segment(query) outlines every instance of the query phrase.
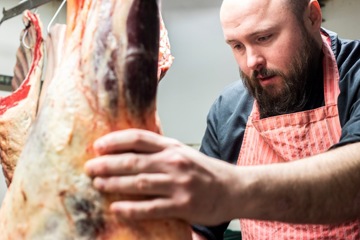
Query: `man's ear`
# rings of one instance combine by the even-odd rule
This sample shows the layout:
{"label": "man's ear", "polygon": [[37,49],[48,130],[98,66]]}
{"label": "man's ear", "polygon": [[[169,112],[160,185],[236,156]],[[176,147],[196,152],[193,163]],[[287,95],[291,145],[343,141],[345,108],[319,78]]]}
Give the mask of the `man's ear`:
{"label": "man's ear", "polygon": [[311,26],[311,29],[318,31],[320,29],[322,22],[322,17],[321,8],[317,0],[310,0],[308,7],[308,16],[307,16],[310,21]]}

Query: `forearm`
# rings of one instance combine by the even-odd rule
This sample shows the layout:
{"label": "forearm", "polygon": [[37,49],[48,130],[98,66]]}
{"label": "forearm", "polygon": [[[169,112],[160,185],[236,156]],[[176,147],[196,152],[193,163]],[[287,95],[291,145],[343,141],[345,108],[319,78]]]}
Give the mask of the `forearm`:
{"label": "forearm", "polygon": [[[88,174],[94,178],[94,186],[103,192],[128,194],[143,197],[144,201],[116,201],[111,204],[111,210],[125,218],[137,219],[176,218],[182,219],[193,224],[199,224],[211,226],[237,218],[247,218],[263,220],[273,220],[297,223],[336,223],[360,217],[360,143],[352,144],[321,154],[309,158],[288,163],[242,167],[235,167],[228,163],[214,159],[176,141],[151,132],[132,129],[122,131],[105,136],[98,144],[97,150],[102,156],[88,161],[85,167]],[[120,153],[113,155],[107,155],[115,150]]]}
{"label": "forearm", "polygon": [[356,143],[338,148],[334,150],[305,159],[283,164],[276,164],[264,166],[242,167],[237,168],[238,173],[242,180],[236,185],[237,191],[233,191],[239,195],[232,198],[237,200],[231,204],[238,205],[236,216],[242,218],[251,218],[299,223],[332,223],[341,222],[360,217],[360,143]]}

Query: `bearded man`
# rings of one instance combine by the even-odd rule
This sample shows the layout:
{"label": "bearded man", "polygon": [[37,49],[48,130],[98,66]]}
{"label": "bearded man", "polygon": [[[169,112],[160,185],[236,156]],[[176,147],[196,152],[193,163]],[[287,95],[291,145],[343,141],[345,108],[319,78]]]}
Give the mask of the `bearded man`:
{"label": "bearded man", "polygon": [[94,186],[105,192],[119,192],[142,196],[143,201],[114,201],[111,209],[126,219],[179,218],[194,224],[194,239],[223,239],[223,234],[230,220],[240,218],[242,235],[244,240],[281,239],[360,239],[360,42],[340,39],[335,33],[321,28],[322,17],[319,3],[315,0],[224,0],[220,12],[221,22],[226,42],[231,48],[240,70],[241,80],[227,87],[214,103],[208,115],[207,128],[199,152],[173,139],[137,129],[116,132],[99,139],[94,146],[102,156],[88,162],[86,168],[89,174],[94,177]]}

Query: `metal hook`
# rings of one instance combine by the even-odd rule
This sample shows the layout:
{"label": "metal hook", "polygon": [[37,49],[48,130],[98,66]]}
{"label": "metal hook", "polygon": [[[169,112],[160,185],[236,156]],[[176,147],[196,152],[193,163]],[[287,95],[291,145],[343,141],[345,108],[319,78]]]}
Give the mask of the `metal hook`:
{"label": "metal hook", "polygon": [[[28,27],[30,26],[26,26],[26,29],[22,38],[22,43],[25,48],[30,49],[32,48],[26,44],[28,43],[25,42],[26,37],[28,33]],[[37,14],[38,10],[38,8],[35,8],[33,11],[33,13]],[[19,3],[21,3],[26,1],[28,0],[24,0]]]}
{"label": "metal hook", "polygon": [[23,44],[25,48],[30,49],[32,48],[26,44],[25,39],[28,33],[28,29],[26,29],[24,34],[22,38],[22,44]]}
{"label": "metal hook", "polygon": [[55,13],[53,17],[50,21],[47,27],[47,31],[48,33],[50,32],[50,28],[55,19],[61,10],[64,5],[67,1],[68,0],[63,0],[61,4]]}

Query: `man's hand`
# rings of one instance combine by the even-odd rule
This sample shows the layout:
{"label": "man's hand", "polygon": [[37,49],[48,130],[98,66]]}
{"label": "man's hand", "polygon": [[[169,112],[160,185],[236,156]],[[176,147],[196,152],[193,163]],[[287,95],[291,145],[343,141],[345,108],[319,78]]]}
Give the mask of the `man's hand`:
{"label": "man's hand", "polygon": [[100,156],[87,162],[85,166],[86,172],[94,178],[94,186],[101,191],[111,193],[119,193],[127,195],[131,195],[140,200],[121,200],[113,202],[109,208],[123,218],[142,219],[179,218],[192,223],[207,224],[215,224],[230,218],[224,215],[227,203],[222,202],[230,195],[231,183],[231,174],[235,168],[231,165],[208,157],[194,149],[172,139],[145,130],[131,129],[111,133],[99,139],[93,146]]}

